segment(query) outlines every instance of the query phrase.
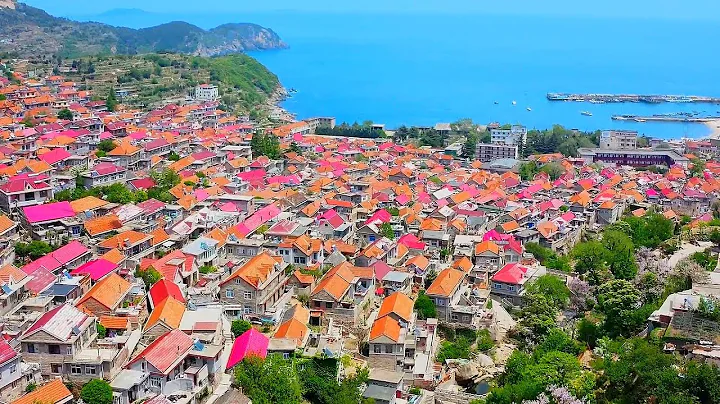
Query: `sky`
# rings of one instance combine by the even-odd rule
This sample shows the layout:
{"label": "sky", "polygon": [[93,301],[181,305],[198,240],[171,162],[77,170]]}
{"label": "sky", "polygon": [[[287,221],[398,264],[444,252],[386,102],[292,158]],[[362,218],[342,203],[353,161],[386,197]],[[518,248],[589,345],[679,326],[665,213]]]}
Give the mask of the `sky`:
{"label": "sky", "polygon": [[166,12],[221,13],[225,12],[240,13],[261,13],[286,10],[306,12],[383,12],[404,13],[409,11],[429,13],[446,12],[479,13],[526,14],[589,17],[614,17],[697,20],[707,20],[720,21],[720,0],[596,0],[592,1],[564,0],[385,0],[365,0],[359,1],[337,0],[208,0],[201,1],[191,0],[125,0],[121,2],[115,2],[91,0],[19,0],[58,16],[73,16],[98,14],[118,8],[135,8],[152,12]]}

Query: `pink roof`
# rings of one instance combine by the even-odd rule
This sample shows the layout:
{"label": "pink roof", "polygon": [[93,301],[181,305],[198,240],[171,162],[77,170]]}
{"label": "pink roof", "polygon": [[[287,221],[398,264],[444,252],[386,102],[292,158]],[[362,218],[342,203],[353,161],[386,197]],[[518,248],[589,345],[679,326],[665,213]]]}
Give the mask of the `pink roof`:
{"label": "pink roof", "polygon": [[646,195],[649,197],[656,197],[658,196],[658,192],[656,190],[652,189],[647,189],[646,191]]}
{"label": "pink roof", "polygon": [[150,214],[155,213],[161,210],[165,207],[165,203],[155,199],[149,199],[138,204],[137,203],[137,207],[141,208],[144,214]]}
{"label": "pink roof", "polygon": [[193,342],[192,338],[179,329],[175,329],[158,338],[146,348],[134,359],[125,367],[128,367],[141,359],[145,359],[148,363],[164,374],[172,370],[170,367],[178,360],[181,355],[189,351],[193,347]]}
{"label": "pink roof", "polygon": [[40,175],[24,173],[12,177],[4,184],[0,187],[4,192],[9,193],[21,192],[27,189],[27,188],[40,189],[50,188],[50,185],[45,181],[50,178],[44,174],[38,174]]}
{"label": "pink roof", "polygon": [[235,366],[247,357],[252,355],[264,358],[267,356],[267,350],[269,343],[269,338],[253,328],[251,328],[236,339],[231,350],[226,368],[229,369]]}
{"label": "pink roof", "polygon": [[113,138],[113,135],[109,132],[104,132],[100,134],[100,140],[105,140]]}
{"label": "pink roof", "polygon": [[63,266],[76,259],[89,251],[83,244],[76,240],[71,241],[71,242],[55,251],[48,254],[28,264],[20,269],[27,274],[34,274],[38,269],[43,268],[49,271],[53,272],[59,269]]}
{"label": "pink roof", "polygon": [[426,246],[426,243],[420,241],[415,235],[411,234],[402,235],[398,241],[398,244],[402,244],[411,249],[424,250]]}
{"label": "pink roof", "polygon": [[220,206],[219,210],[225,212],[238,212],[238,208],[237,207],[234,203],[230,202],[228,202]]}
{"label": "pink roof", "polygon": [[110,261],[103,259],[99,259],[97,260],[89,261],[71,272],[71,275],[86,274],[90,276],[93,281],[101,279],[112,272],[119,267],[118,265]]}
{"label": "pink roof", "polygon": [[336,229],[345,223],[344,219],[333,209],[330,209],[318,217],[319,220],[325,220],[328,222]]}
{"label": "pink roof", "polygon": [[140,140],[144,139],[147,135],[147,133],[138,131],[139,132],[134,132],[126,136],[134,140]]}
{"label": "pink roof", "polygon": [[381,224],[388,223],[392,220],[392,216],[386,209],[382,209],[377,211],[366,220],[365,224],[371,224],[369,223],[377,224]]}
{"label": "pink roof", "polygon": [[375,274],[375,278],[379,280],[381,280],[390,272],[394,270],[395,269],[391,267],[386,263],[382,261],[377,261],[370,266],[373,270]]}
{"label": "pink roof", "polygon": [[64,149],[60,148],[57,148],[50,151],[39,156],[39,159],[51,165],[62,161],[72,156],[71,154]]}
{"label": "pink roof", "polygon": [[150,189],[156,185],[154,181],[150,178],[149,177],[147,178],[143,178],[137,179],[130,181],[130,183],[135,189],[142,190]]}
{"label": "pink roof", "polygon": [[192,156],[196,161],[199,160],[203,160],[218,156],[217,155],[217,154],[213,152],[209,151],[205,151],[201,152],[193,153]]}
{"label": "pink roof", "polygon": [[524,276],[527,272],[527,268],[516,263],[511,264],[507,264],[501,269],[492,277],[492,281],[497,282],[501,282],[511,284],[518,284],[522,283]]}
{"label": "pink roof", "polygon": [[32,279],[24,286],[27,290],[34,294],[38,294],[45,290],[57,281],[57,276],[51,272],[43,268],[40,268],[32,273]]}
{"label": "pink roof", "polygon": [[8,344],[9,343],[0,337],[0,365],[1,365],[17,357],[18,353]]}
{"label": "pink roof", "polygon": [[263,169],[259,169],[255,170],[252,170],[239,173],[238,175],[236,176],[242,180],[250,182],[254,181],[261,180],[265,177],[266,173],[267,172]]}
{"label": "pink roof", "polygon": [[251,216],[243,222],[237,225],[236,228],[244,237],[250,234],[259,228],[263,224],[276,217],[281,213],[281,209],[275,205],[271,204],[257,211]]}
{"label": "pink roof", "polygon": [[296,185],[300,184],[301,180],[300,179],[297,175],[289,175],[285,176],[274,176],[267,179],[268,184],[272,184],[277,183],[285,185],[286,184]]}
{"label": "pink roof", "polygon": [[401,205],[405,205],[406,204],[410,201],[410,197],[404,194],[401,194],[395,197],[395,202],[396,202]]}
{"label": "pink roof", "polygon": [[111,163],[107,162],[103,162],[94,166],[91,170],[96,172],[100,175],[104,175],[111,174],[118,172],[124,171],[124,169]]}
{"label": "pink roof", "polygon": [[512,237],[514,236],[507,234],[502,234],[497,231],[494,229],[485,233],[483,237],[483,241],[506,241],[514,238]]}
{"label": "pink roof", "polygon": [[24,214],[30,224],[41,222],[57,220],[65,218],[74,217],[75,213],[68,201],[63,201],[54,203],[32,206],[24,207],[23,210]]}

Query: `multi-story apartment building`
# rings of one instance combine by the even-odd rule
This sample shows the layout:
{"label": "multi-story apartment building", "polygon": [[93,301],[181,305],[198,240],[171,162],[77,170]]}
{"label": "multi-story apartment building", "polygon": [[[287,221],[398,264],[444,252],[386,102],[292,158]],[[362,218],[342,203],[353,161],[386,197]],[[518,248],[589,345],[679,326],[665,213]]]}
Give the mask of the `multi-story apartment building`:
{"label": "multi-story apartment building", "polygon": [[477,143],[475,158],[482,162],[490,162],[495,160],[507,158],[512,159],[518,159],[518,147],[515,145],[491,144]]}
{"label": "multi-story apartment building", "polygon": [[637,143],[638,131],[610,130],[605,130],[601,132],[600,139],[600,149],[605,150],[633,150],[637,148]]}
{"label": "multi-story apartment building", "polygon": [[527,128],[520,125],[514,125],[509,128],[494,128],[490,130],[491,140],[492,144],[513,145],[518,145],[526,142],[527,134]]}
{"label": "multi-story apartment building", "polygon": [[271,255],[267,252],[263,252],[244,263],[219,285],[220,289],[220,302],[225,305],[225,311],[230,318],[237,318],[246,315],[261,316],[275,306],[285,293],[285,285],[289,277],[285,273],[286,264],[281,257]]}

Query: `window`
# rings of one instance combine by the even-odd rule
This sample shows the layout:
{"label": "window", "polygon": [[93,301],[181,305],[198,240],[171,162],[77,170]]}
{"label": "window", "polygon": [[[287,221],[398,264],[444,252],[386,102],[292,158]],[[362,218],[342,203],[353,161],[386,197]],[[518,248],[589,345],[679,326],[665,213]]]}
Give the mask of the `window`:
{"label": "window", "polygon": [[327,307],[325,308],[333,308],[333,303],[331,302],[326,302],[325,306]]}
{"label": "window", "polygon": [[85,366],[85,373],[89,375],[96,375],[96,367],[94,366]]}
{"label": "window", "polygon": [[515,291],[516,287],[513,285],[508,285],[507,289],[509,290],[507,291]]}
{"label": "window", "polygon": [[381,353],[381,346],[376,344],[374,346],[374,353]]}
{"label": "window", "polygon": [[242,281],[241,278],[236,278],[235,281],[236,284],[241,284]]}
{"label": "window", "polygon": [[47,191],[40,191],[39,195],[40,195],[41,198],[43,198],[47,197]]}
{"label": "window", "polygon": [[466,315],[463,315],[463,322],[469,322],[470,320],[470,316]]}
{"label": "window", "polygon": [[288,359],[290,358],[290,354],[286,352],[284,354],[283,352],[283,357],[284,359]]}
{"label": "window", "polygon": [[226,298],[234,298],[234,291],[231,289],[227,289],[226,292]]}
{"label": "window", "polygon": [[162,384],[162,379],[159,377],[151,376],[150,379],[150,383],[151,387],[160,388]]}
{"label": "window", "polygon": [[245,291],[244,294],[244,299],[252,299],[252,293],[249,291]]}
{"label": "window", "polygon": [[48,345],[48,350],[50,354],[60,354],[60,346],[58,345]]}
{"label": "window", "polygon": [[54,363],[50,363],[51,373],[62,373],[62,365],[60,364]]}
{"label": "window", "polygon": [[26,193],[25,196],[25,200],[27,201],[31,201],[35,199],[35,196],[34,192],[30,192],[32,193]]}
{"label": "window", "polygon": [[32,343],[28,343],[27,346],[27,352],[30,353],[36,353],[36,348],[34,344]]}
{"label": "window", "polygon": [[16,372],[17,370],[17,366],[16,364],[12,364],[9,368],[9,370],[11,374]]}
{"label": "window", "polygon": [[81,375],[82,373],[82,367],[79,365],[71,365],[71,374],[76,375]]}
{"label": "window", "polygon": [[395,346],[387,344],[389,345],[385,345],[385,352],[388,353],[393,353],[394,351],[394,347]]}
{"label": "window", "polygon": [[458,315],[456,314],[452,314],[451,317],[452,321],[457,321],[458,319]]}

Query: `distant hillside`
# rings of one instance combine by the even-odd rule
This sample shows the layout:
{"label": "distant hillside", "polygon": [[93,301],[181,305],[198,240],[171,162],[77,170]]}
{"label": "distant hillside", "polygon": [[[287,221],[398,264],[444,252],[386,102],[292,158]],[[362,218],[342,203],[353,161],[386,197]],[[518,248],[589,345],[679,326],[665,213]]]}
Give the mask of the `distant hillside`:
{"label": "distant hillside", "polygon": [[[219,87],[222,104],[233,111],[240,113],[249,113],[261,107],[280,86],[278,78],[253,58],[247,55],[240,54],[212,57],[202,57],[179,54],[147,54],[131,56],[125,55],[87,57],[63,62],[63,67],[72,67],[72,71],[60,73],[68,79],[80,84],[80,88],[90,90],[98,97],[104,98],[113,90],[122,90],[129,95],[121,101],[132,106],[151,108],[170,102],[178,102],[193,93],[195,86],[201,83],[212,83]],[[35,62],[28,67],[43,74],[53,74],[51,63]]]}
{"label": "distant hillside", "polygon": [[41,10],[13,0],[0,0],[0,52],[13,53],[20,57],[49,58],[53,56],[68,57],[103,54],[134,54],[161,51],[170,51],[202,56],[220,55],[252,50],[282,48],[286,46],[277,34],[270,29],[254,24],[244,23],[226,24],[210,30],[206,30],[185,22],[172,22],[148,28],[136,29],[117,27],[95,22],[78,22],[52,16]]}

